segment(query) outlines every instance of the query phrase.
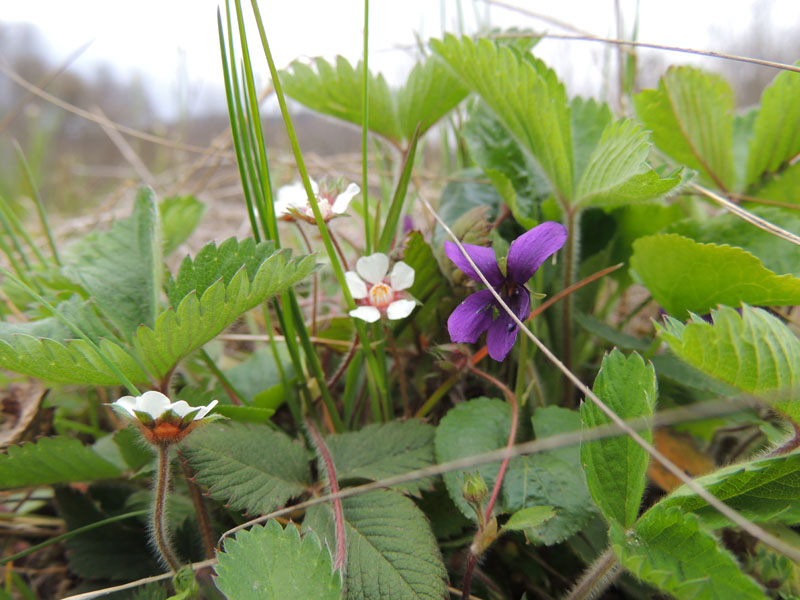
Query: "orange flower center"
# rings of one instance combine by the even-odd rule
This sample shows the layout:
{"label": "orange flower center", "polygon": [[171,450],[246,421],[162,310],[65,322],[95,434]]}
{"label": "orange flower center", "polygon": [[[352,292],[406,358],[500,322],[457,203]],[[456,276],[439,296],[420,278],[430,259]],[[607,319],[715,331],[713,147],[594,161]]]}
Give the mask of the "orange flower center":
{"label": "orange flower center", "polygon": [[369,291],[369,298],[370,304],[377,308],[382,309],[389,305],[394,300],[394,293],[391,287],[385,283],[380,283],[373,285]]}

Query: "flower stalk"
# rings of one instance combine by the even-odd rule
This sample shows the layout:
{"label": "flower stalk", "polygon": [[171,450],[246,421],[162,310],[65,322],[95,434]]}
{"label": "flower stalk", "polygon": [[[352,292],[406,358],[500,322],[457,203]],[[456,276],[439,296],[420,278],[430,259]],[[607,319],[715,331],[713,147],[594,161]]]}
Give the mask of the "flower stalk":
{"label": "flower stalk", "polygon": [[173,572],[177,572],[181,565],[172,548],[166,521],[166,511],[168,488],[170,479],[169,458],[169,444],[162,444],[157,446],[157,474],[153,510],[152,533],[154,543],[163,560]]}

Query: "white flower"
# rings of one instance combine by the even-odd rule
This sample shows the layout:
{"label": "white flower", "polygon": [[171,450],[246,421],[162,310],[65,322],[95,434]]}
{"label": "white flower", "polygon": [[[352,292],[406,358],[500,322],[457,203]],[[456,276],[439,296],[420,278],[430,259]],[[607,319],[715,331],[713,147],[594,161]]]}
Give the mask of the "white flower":
{"label": "white flower", "polygon": [[356,272],[348,271],[345,275],[350,294],[357,300],[365,300],[365,304],[349,312],[351,316],[371,323],[379,320],[383,311],[390,320],[397,320],[407,317],[413,310],[416,305],[415,301],[402,298],[400,292],[407,289],[413,284],[415,275],[414,269],[401,261],[395,264],[386,281],[389,264],[388,255],[381,253],[376,253],[359,259],[356,264]]}
{"label": "white flower", "polygon": [[156,391],[148,391],[140,396],[123,396],[111,404],[112,408],[133,418],[148,441],[154,444],[167,445],[179,441],[189,433],[217,404],[216,399],[206,406],[198,407],[191,406],[183,400],[171,402],[169,398],[160,392]]}
{"label": "white flower", "polygon": [[[302,182],[297,182],[282,187],[278,190],[275,208],[277,218],[290,219],[294,216],[299,216],[310,222],[315,223],[313,211],[308,201],[308,197]],[[322,191],[316,182],[312,179],[310,183],[324,221],[327,221],[336,216],[343,214],[347,209],[351,201],[360,191],[360,187],[354,183],[350,183],[343,192],[338,193],[338,185],[331,188],[323,187]]]}

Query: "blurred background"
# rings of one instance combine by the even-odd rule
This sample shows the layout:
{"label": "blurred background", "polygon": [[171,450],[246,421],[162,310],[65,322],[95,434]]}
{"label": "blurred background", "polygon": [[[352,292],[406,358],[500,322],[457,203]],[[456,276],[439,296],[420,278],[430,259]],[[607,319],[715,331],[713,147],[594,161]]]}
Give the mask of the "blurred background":
{"label": "blurred background", "polygon": [[[31,194],[15,155],[13,139],[20,143],[47,206],[64,220],[64,236],[72,229],[93,227],[141,182],[152,185],[160,196],[194,193],[219,211],[213,225],[226,233],[202,232],[205,241],[246,232],[246,220],[230,148],[217,33],[217,0],[140,0],[136,2],[31,0],[5,3],[0,18],[0,194],[14,202]],[[440,37],[444,31],[469,34],[513,27],[541,33],[600,36],[702,49],[786,62],[800,59],[800,7],[796,0],[738,0],[730,2],[599,0],[488,2],[481,0],[411,0],[370,3],[370,69],[382,72],[392,86],[401,84],[431,37]],[[298,0],[294,2],[260,2],[268,34],[279,68],[288,66],[292,60],[343,55],[354,64],[361,58],[364,2],[357,0]],[[624,109],[619,97],[618,52],[614,46],[595,42],[545,38],[533,51],[554,68],[572,95],[592,96]],[[359,180],[360,130],[327,120],[294,106],[301,146],[309,155],[312,170]],[[769,68],[672,52],[637,48],[637,89],[652,87],[669,64],[694,64],[721,73],[732,83],[741,109],[754,103],[777,72]],[[265,133],[272,158],[286,169],[276,177],[283,183],[294,177],[274,99],[269,96],[264,101]],[[267,68],[253,27],[249,35],[261,85],[268,85]]]}

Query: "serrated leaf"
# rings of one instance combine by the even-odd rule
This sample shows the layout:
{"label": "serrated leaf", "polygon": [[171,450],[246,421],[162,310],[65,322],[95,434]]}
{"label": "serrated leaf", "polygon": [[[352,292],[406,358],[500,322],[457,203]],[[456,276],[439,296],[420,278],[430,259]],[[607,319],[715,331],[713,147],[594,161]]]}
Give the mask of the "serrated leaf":
{"label": "serrated leaf", "polygon": [[656,198],[663,195],[680,183],[680,176],[672,176],[663,179],[646,164],[650,149],[649,135],[631,120],[622,119],[608,125],[591,155],[578,183],[575,202],[580,205],[609,208],[627,205]]}
{"label": "serrated leaf", "polygon": [[[797,259],[797,245],[754,226],[734,215],[727,213],[702,222],[695,220],[687,220],[671,225],[666,231],[687,237],[701,243],[725,243],[742,248],[757,257],[765,267],[777,274],[790,274],[800,278],[800,264]],[[778,224],[786,230],[800,232],[800,214],[795,210],[790,210],[773,207],[760,207],[750,210],[756,215],[770,222]]]}
{"label": "serrated leaf", "polygon": [[570,200],[573,196],[573,180],[572,147],[569,112],[564,88],[553,72],[537,59],[485,39],[475,42],[466,37],[459,39],[449,34],[442,40],[431,40],[431,48],[441,56],[468,87],[482,98],[526,151],[537,161],[553,187],[563,199]]}
{"label": "serrated leaf", "polygon": [[[627,529],[636,521],[645,487],[649,454],[628,436],[619,436],[581,443],[581,456],[589,490],[595,502],[608,520],[614,520]],[[594,393],[614,412],[622,419],[653,416],[657,394],[656,376],[652,364],[646,363],[636,352],[627,358],[616,349],[605,356],[593,386]],[[612,422],[593,402],[584,401],[580,411],[585,431]],[[652,429],[648,428],[637,431],[647,442],[652,442]]]}
{"label": "serrated leaf", "polygon": [[698,171],[704,179],[724,190],[734,189],[735,177],[732,148],[734,99],[732,91],[726,80],[720,76],[686,66],[669,68],[659,82],[658,90],[645,90],[633,98],[637,115],[647,129],[651,130],[654,143],[676,161]]}
{"label": "serrated leaf", "polygon": [[800,341],[787,326],[764,310],[744,305],[741,316],[732,308],[724,307],[712,312],[713,325],[697,318],[685,325],[674,319],[668,318],[659,328],[661,336],[678,356],[701,371],[737,388],[768,400],[776,410],[785,414],[796,422],[800,421],[800,403],[795,401],[800,389],[800,375],[797,370],[800,360]]}
{"label": "serrated leaf", "polygon": [[[326,442],[334,463],[339,480],[356,479],[380,480],[384,478],[402,474],[434,464],[434,454],[433,443],[435,428],[428,424],[414,420],[369,425],[358,432],[338,434],[327,437]],[[396,489],[414,495],[419,495],[423,489],[431,489],[432,479],[423,479],[397,486]]]}
{"label": "serrated leaf", "polygon": [[152,326],[157,313],[162,271],[160,226],[155,196],[151,189],[142,187],[137,194],[132,215],[128,218],[116,222],[109,231],[86,237],[73,247],[68,259],[67,271],[74,280],[84,286],[96,303],[101,312],[112,320],[125,338],[129,339],[137,327],[142,324]]}
{"label": "serrated leaf", "polygon": [[395,94],[398,120],[400,129],[406,141],[411,139],[418,124],[420,128],[420,137],[441,118],[461,102],[468,95],[468,90],[439,59],[429,57],[415,65],[408,76],[404,85]]}
{"label": "serrated leaf", "polygon": [[610,534],[614,551],[623,566],[639,578],[655,586],[680,600],[695,600],[699,598],[711,600],[728,600],[732,598],[744,600],[767,600],[759,585],[744,573],[731,554],[722,548],[713,535],[701,529],[697,517],[682,513],[678,508],[666,509],[657,504],[643,515],[631,532],[625,532],[618,524],[612,524]]}
{"label": "serrated leaf", "polygon": [[757,183],[764,172],[776,172],[784,162],[796,156],[800,150],[800,103],[796,102],[800,94],[800,78],[797,73],[785,71],[778,74],[762,95],[760,108],[755,121],[753,136],[750,143],[747,166],[746,185]]}
{"label": "serrated leaf", "polygon": [[[116,375],[93,348],[83,340],[79,339],[61,343],[46,338],[38,339],[28,335],[15,335],[12,343],[0,340],[0,364],[3,368],[47,381],[62,383],[108,385],[117,385],[121,383]],[[149,379],[137,362],[121,346],[104,339],[99,346],[104,355],[109,358],[122,373],[135,383],[145,383]]]}
{"label": "serrated leaf", "polygon": [[321,546],[319,539],[313,532],[306,532],[301,538],[295,525],[290,522],[284,530],[275,520],[269,520],[264,527],[257,525],[249,530],[239,532],[235,539],[229,538],[225,540],[224,552],[219,553],[215,584],[227,597],[239,600],[305,600],[310,599],[333,600],[342,598],[342,580],[338,573],[333,572],[330,552]]}
{"label": "serrated leaf", "polygon": [[742,303],[758,305],[800,305],[800,279],[789,274],[779,276],[763,266],[760,260],[745,250],[725,245],[703,244],[675,234],[659,234],[638,239],[633,245],[634,251],[631,261],[631,268],[651,293],[653,297],[669,314],[682,318],[689,312],[705,314],[718,305],[738,306]]}
{"label": "serrated leaf", "polygon": [[[555,507],[558,515],[527,534],[543,543],[550,544],[561,541],[579,529],[595,511],[580,464],[579,447],[575,446],[512,459],[509,463],[501,491],[501,500],[498,512],[515,512],[525,507],[546,505]],[[510,429],[510,407],[498,399],[479,398],[461,404],[450,410],[440,423],[436,433],[435,442],[437,461],[441,463],[505,447]],[[537,410],[533,418],[533,426],[539,438],[580,428],[580,419],[577,413],[556,407]],[[466,517],[475,520],[475,514],[463,498],[462,493],[465,471],[455,471],[442,475],[452,500]],[[471,469],[480,472],[490,490],[496,480],[500,462]]]}
{"label": "serrated leaf", "polygon": [[[214,269],[200,268],[207,265],[208,258],[194,262],[195,284],[198,292],[188,292],[176,307],[171,307],[158,317],[154,328],[140,326],[134,338],[134,345],[149,373],[162,378],[174,368],[178,361],[213,338],[231,324],[238,316],[262,302],[269,296],[281,293],[310,273],[314,267],[314,256],[308,256],[301,259],[286,260],[286,252],[276,252],[263,259],[257,253],[253,266],[246,260],[229,280],[220,278],[203,290],[204,285],[212,278],[209,274]],[[176,289],[185,289],[180,272]],[[226,254],[217,252],[216,256],[223,262]],[[172,297],[177,298],[181,294],[174,290]],[[190,281],[191,277],[187,275],[185,280]]]}
{"label": "serrated leaf", "polygon": [[597,146],[606,128],[612,121],[612,114],[607,104],[598,102],[594,99],[584,99],[580,97],[574,97],[570,102],[570,113],[572,136],[572,145],[574,153],[574,169],[576,180],[581,178],[591,155]]}
{"label": "serrated leaf", "polygon": [[[749,520],[761,523],[794,525],[800,522],[800,454],[788,454],[724,467],[708,475],[694,479],[697,483]],[[684,485],[676,489],[659,503],[666,508],[675,506],[686,512],[697,514],[705,527],[716,529],[733,525],[729,520]]]}
{"label": "serrated leaf", "polygon": [[[390,598],[394,600],[440,600],[448,595],[445,580],[447,575],[441,555],[426,518],[411,500],[396,492],[388,490],[377,490],[342,500],[347,546],[346,584],[348,600],[371,600],[377,598]],[[329,504],[309,508],[303,523],[304,527],[317,533],[331,547],[335,547],[335,534],[333,513]]]}
{"label": "serrated leaf", "polygon": [[[362,121],[362,94],[358,91],[363,88],[363,69],[361,61],[354,68],[344,57],[338,56],[334,66],[321,58],[314,59],[315,69],[299,61],[292,62],[289,69],[280,72],[280,77],[285,93],[302,104],[316,111],[360,125]],[[369,129],[395,142],[401,142],[403,134],[398,116],[394,95],[381,74],[375,75],[370,72],[369,76]]]}
{"label": "serrated leaf", "polygon": [[6,454],[0,455],[0,489],[7,489],[83,481],[90,481],[120,477],[122,473],[116,466],[100,457],[94,450],[81,444],[80,440],[62,437],[44,438],[35,443],[27,443],[20,446],[13,445],[8,448]]}
{"label": "serrated leaf", "polygon": [[470,112],[470,116],[462,131],[470,150],[470,154],[491,180],[511,211],[515,219],[526,228],[531,228],[541,221],[539,203],[552,193],[552,188],[537,163],[525,153],[516,139],[510,135],[501,121],[484,102],[477,102]]}
{"label": "serrated leaf", "polygon": [[196,473],[196,482],[208,486],[212,497],[226,501],[235,509],[244,509],[251,513],[268,513],[285,504],[288,499],[299,495],[305,491],[309,484],[309,457],[305,448],[285,435],[265,426],[253,425],[232,422],[224,424],[209,424],[188,436],[184,445],[185,453]]}
{"label": "serrated leaf", "polygon": [[206,210],[206,205],[198,200],[192,195],[176,196],[165,198],[159,205],[159,211],[162,225],[163,251],[164,255],[168,255],[173,251],[190,236],[202,219]]}

